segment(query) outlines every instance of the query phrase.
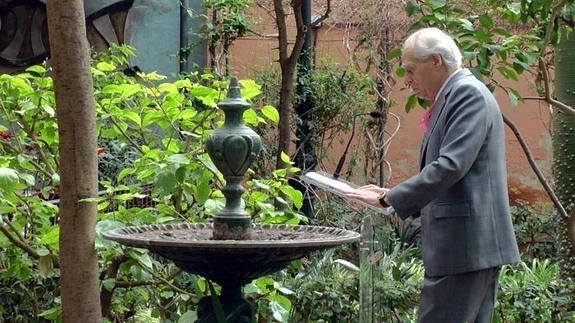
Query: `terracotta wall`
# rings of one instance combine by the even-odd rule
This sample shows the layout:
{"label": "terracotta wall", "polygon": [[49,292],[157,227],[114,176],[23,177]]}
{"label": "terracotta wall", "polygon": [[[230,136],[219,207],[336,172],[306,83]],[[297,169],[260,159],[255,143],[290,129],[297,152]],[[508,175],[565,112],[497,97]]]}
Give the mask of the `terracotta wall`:
{"label": "terracotta wall", "polygon": [[[511,106],[505,93],[498,89],[496,96],[502,110],[519,128],[536,160],[546,176],[550,178],[551,143],[550,138],[550,115],[548,106],[541,101],[529,100],[521,103],[516,107]],[[424,111],[420,108],[405,114],[403,107],[409,94],[407,90],[400,90],[404,80],[400,79],[391,96],[398,102],[392,111],[400,116],[401,127],[390,148],[387,157],[393,168],[391,185],[407,178],[417,172],[417,161],[420,141],[422,135],[417,124]],[[269,23],[261,26],[261,30],[268,30],[269,37],[250,36],[237,40],[232,50],[232,63],[236,73],[242,77],[250,77],[255,69],[268,68],[277,62],[277,39],[273,36],[274,26]],[[549,200],[530,167],[524,154],[516,138],[508,128],[506,137],[510,196],[511,200],[522,199],[535,203],[548,203]],[[317,57],[328,56],[335,57],[342,62],[346,62],[348,56],[344,39],[344,29],[336,26],[323,26],[317,30]],[[526,97],[535,97],[531,79],[524,77],[518,82],[511,83],[501,79],[500,81],[513,87]],[[341,154],[342,148],[347,138],[345,133],[342,137],[342,146],[333,148],[331,161],[320,167],[329,172]],[[360,184],[369,181],[358,176],[352,179]],[[355,145],[359,145],[361,138],[357,138]]]}

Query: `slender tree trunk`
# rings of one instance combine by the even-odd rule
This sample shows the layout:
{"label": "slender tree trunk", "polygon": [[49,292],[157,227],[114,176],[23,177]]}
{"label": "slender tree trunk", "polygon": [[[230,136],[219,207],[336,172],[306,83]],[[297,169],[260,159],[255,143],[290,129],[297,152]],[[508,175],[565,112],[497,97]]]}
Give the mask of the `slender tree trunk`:
{"label": "slender tree trunk", "polygon": [[289,154],[290,139],[291,135],[290,126],[290,117],[292,114],[292,101],[294,89],[293,85],[297,63],[303,47],[305,38],[305,32],[301,10],[302,4],[302,0],[292,0],[291,5],[296,23],[297,33],[291,50],[288,54],[288,49],[289,41],[287,33],[287,24],[285,19],[286,15],[282,0],[274,0],[274,8],[277,28],[278,28],[279,61],[281,69],[281,83],[279,105],[279,112],[280,118],[278,128],[278,151],[276,163],[276,168],[283,168],[287,166],[280,158],[282,152]]}
{"label": "slender tree trunk", "polygon": [[95,202],[83,202],[82,199],[97,196],[97,168],[95,118],[95,111],[90,63],[89,47],[87,39],[83,4],[83,0],[49,0],[47,4],[47,10],[51,58],[56,98],[56,107],[58,123],[60,158],[60,253],[62,314],[64,322],[100,323],[102,319],[100,306],[97,255],[94,244],[97,209]]}
{"label": "slender tree trunk", "polygon": [[[555,190],[560,201],[565,207],[571,218],[560,217],[557,228],[559,232],[559,262],[561,271],[562,281],[571,293],[575,293],[575,286],[573,282],[575,278],[575,255],[573,230],[575,211],[575,134],[575,118],[571,115],[556,109],[553,115],[553,131],[552,135],[553,145],[553,173],[555,181]],[[555,57],[556,61],[555,94],[558,100],[571,106],[575,106],[575,36],[570,32],[567,37],[563,38],[557,47]]]}

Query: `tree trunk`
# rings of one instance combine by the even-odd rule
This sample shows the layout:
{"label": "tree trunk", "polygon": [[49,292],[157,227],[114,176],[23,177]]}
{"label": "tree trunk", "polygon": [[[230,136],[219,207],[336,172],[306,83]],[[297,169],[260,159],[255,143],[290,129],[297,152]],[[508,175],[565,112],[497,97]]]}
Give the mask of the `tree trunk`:
{"label": "tree trunk", "polygon": [[94,243],[97,210],[95,202],[82,202],[83,199],[97,196],[97,171],[95,111],[90,63],[89,47],[87,39],[83,4],[83,0],[49,0],[47,4],[48,25],[58,124],[60,157],[60,252],[62,316],[64,322],[100,323],[102,319],[100,306],[98,272],[98,261]]}
{"label": "tree trunk", "polygon": [[303,26],[303,22],[301,10],[302,4],[302,0],[293,0],[291,4],[296,24],[297,32],[290,54],[288,51],[289,41],[287,33],[287,24],[285,19],[286,15],[283,5],[283,1],[279,0],[274,0],[274,8],[276,21],[276,25],[278,29],[279,61],[281,69],[281,83],[279,103],[279,114],[280,118],[278,128],[278,148],[276,164],[276,168],[284,168],[287,166],[280,158],[282,152],[289,155],[290,137],[290,118],[292,114],[292,101],[294,89],[293,83],[298,60],[304,44],[306,27]]}
{"label": "tree trunk", "polygon": [[[555,190],[560,201],[571,218],[560,217],[558,222],[559,238],[559,258],[562,280],[570,292],[575,292],[573,281],[575,277],[575,253],[573,245],[575,242],[572,235],[574,222],[575,184],[575,140],[575,117],[556,109],[553,115],[553,131],[552,135],[553,147],[553,174],[555,181]],[[561,40],[556,49],[555,64],[556,64],[555,95],[559,101],[571,106],[575,106],[575,35],[569,33],[567,37]],[[567,35],[567,31],[561,35]]]}

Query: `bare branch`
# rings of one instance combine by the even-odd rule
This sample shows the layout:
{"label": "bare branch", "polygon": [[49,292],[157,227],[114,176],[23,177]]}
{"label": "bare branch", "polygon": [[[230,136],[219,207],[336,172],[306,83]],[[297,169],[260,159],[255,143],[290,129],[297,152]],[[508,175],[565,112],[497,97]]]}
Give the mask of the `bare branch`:
{"label": "bare branch", "polygon": [[[0,225],[0,231],[12,244],[26,252],[27,254],[36,259],[40,258],[38,254],[35,249],[25,242],[26,241],[21,240],[10,233],[8,229],[3,225]],[[7,223],[8,222],[4,219],[3,218],[3,222]]]}
{"label": "bare branch", "polygon": [[512,131],[517,139],[523,150],[525,155],[526,156],[531,167],[550,198],[555,206],[559,212],[561,216],[568,218],[569,217],[565,209],[554,192],[549,183],[545,178],[535,161],[531,152],[524,139],[515,124],[506,116],[502,114],[505,123]]}

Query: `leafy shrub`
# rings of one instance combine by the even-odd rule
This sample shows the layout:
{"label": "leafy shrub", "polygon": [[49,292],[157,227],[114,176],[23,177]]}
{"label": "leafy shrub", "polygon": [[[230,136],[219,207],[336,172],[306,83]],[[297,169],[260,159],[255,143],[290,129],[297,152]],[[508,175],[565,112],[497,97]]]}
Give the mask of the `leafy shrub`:
{"label": "leafy shrub", "polygon": [[[132,48],[112,46],[108,52],[95,55],[92,64],[100,150],[93,153],[99,154],[102,195],[91,200],[98,202],[98,215],[96,248],[100,257],[102,308],[108,319],[115,321],[130,321],[144,309],[155,318],[174,321],[195,308],[198,299],[207,293],[205,279],[182,273],[179,269],[145,250],[124,247],[102,238],[101,232],[130,225],[183,222],[206,222],[223,207],[223,178],[210,161],[204,149],[204,142],[215,126],[221,125],[224,116],[216,104],[225,98],[228,82],[208,73],[170,82],[157,73],[140,73],[135,76],[126,76],[122,67],[133,53]],[[57,122],[55,114],[53,85],[48,66],[32,66],[19,75],[0,75],[0,111],[1,115],[0,134],[0,284],[4,301],[0,310],[0,321],[40,322],[44,320],[58,320],[60,313],[58,282],[59,233],[57,196],[59,183]],[[302,199],[287,183],[286,177],[295,169],[276,170],[273,178],[265,181],[248,181],[245,197],[247,210],[258,222],[297,223],[302,219],[294,209]],[[244,122],[255,125],[276,122],[277,110],[267,105],[258,109],[252,108],[244,113]],[[258,85],[249,80],[241,80],[243,97],[249,100],[260,93]],[[269,206],[277,202],[282,203],[286,211],[275,212]],[[10,292],[3,290],[10,285]]]}
{"label": "leafy shrub", "polygon": [[544,259],[556,253],[556,249],[552,233],[554,220],[555,215],[549,212],[545,213],[534,208],[526,201],[518,200],[516,206],[512,206],[511,210],[517,241],[523,257],[532,258],[539,258]]}
{"label": "leafy shrub", "polygon": [[494,322],[575,322],[575,315],[562,313],[561,306],[570,300],[567,295],[561,295],[559,283],[559,268],[557,264],[547,260],[534,259],[530,263],[522,262],[513,266],[503,266],[500,275],[500,284],[494,318]]}
{"label": "leafy shrub", "polygon": [[[353,321],[358,317],[359,311],[359,278],[357,266],[343,259],[334,259],[335,248],[321,253],[315,253],[299,261],[295,261],[285,270],[273,276],[277,282],[275,288],[281,297],[263,298],[257,304],[259,311],[259,320],[267,322],[273,320],[284,322],[348,322]],[[268,284],[272,282],[268,278]]]}

